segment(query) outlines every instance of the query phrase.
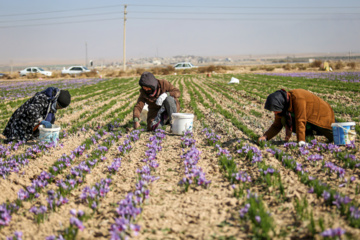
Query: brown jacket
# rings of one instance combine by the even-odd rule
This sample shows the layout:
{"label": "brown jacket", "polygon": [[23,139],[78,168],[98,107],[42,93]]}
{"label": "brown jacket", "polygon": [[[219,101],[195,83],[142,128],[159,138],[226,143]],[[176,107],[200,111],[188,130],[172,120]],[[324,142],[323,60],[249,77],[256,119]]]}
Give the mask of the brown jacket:
{"label": "brown jacket", "polygon": [[[328,129],[332,129],[331,124],[335,122],[334,112],[330,105],[325,101],[306,90],[300,89],[296,89],[288,92],[289,93],[290,105],[287,111],[294,113],[295,117],[296,133],[297,137],[297,141],[305,141],[306,122],[308,122],[322,128]],[[281,122],[281,117],[276,113],[274,122],[271,126],[264,134],[267,138],[269,140],[278,134],[281,130],[283,126]]]}
{"label": "brown jacket", "polygon": [[171,83],[166,80],[158,80],[158,86],[156,95],[153,97],[149,97],[141,87],[140,91],[140,95],[134,108],[133,113],[133,119],[138,118],[140,118],[140,114],[146,102],[147,103],[149,108],[147,120],[147,126],[148,130],[151,130],[150,126],[152,122],[155,118],[160,108],[160,106],[156,105],[156,101],[159,96],[163,93],[167,93],[175,99],[178,113],[180,110],[180,104],[178,98],[180,97],[180,93],[179,89],[175,88]]}

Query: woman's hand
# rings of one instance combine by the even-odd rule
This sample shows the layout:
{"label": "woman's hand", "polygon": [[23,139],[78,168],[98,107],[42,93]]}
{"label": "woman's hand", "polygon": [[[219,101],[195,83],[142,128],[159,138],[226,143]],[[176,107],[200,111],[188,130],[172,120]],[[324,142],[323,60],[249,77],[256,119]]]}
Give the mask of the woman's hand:
{"label": "woman's hand", "polygon": [[41,123],[40,124],[45,126],[45,128],[52,128],[52,124],[50,122],[46,121],[41,121]]}
{"label": "woman's hand", "polygon": [[134,129],[136,129],[140,127],[140,122],[136,121],[138,122],[134,122]]}
{"label": "woman's hand", "polygon": [[258,142],[262,141],[266,141],[267,139],[267,138],[264,134],[264,136],[258,138]]}

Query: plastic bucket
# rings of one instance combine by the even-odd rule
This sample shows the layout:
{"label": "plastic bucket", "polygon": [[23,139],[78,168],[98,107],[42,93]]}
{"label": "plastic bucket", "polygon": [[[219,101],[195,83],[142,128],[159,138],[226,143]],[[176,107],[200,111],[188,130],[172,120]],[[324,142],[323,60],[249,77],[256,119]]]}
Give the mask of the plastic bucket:
{"label": "plastic bucket", "polygon": [[172,116],[173,123],[172,126],[172,133],[179,135],[185,134],[183,133],[186,131],[190,131],[192,132],[193,127],[193,123],[194,115],[189,113],[173,113]]}
{"label": "plastic bucket", "polygon": [[331,126],[333,130],[333,134],[334,142],[336,145],[341,145],[350,144],[351,141],[355,141],[356,136],[355,127],[355,122],[344,122],[340,123],[332,123]]}
{"label": "plastic bucket", "polygon": [[59,133],[61,128],[60,127],[56,125],[52,125],[52,128],[46,128],[42,125],[40,125],[39,128],[39,141],[51,142],[55,142],[55,144],[56,144],[59,138]]}

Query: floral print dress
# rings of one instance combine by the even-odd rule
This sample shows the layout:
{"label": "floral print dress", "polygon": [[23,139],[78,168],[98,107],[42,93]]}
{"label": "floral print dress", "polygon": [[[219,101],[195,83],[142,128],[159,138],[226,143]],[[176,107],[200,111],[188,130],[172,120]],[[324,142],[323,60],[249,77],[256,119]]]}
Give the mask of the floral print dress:
{"label": "floral print dress", "polygon": [[6,126],[3,132],[3,134],[7,139],[8,142],[13,141],[26,141],[30,140],[33,136],[33,131],[34,127],[38,125],[41,121],[45,119],[47,115],[50,102],[47,95],[39,91],[35,96],[31,98],[27,101],[14,112]]}

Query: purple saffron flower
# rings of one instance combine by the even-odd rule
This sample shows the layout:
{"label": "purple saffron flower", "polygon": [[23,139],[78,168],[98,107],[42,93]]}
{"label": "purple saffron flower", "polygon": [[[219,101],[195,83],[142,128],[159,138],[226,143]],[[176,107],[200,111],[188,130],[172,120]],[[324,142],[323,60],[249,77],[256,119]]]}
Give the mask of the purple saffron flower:
{"label": "purple saffron flower", "polygon": [[76,216],[76,210],[75,209],[71,209],[70,212],[71,215]]}
{"label": "purple saffron flower", "polygon": [[331,196],[330,193],[325,190],[324,190],[322,195],[325,200],[328,200],[330,197]]}
{"label": "purple saffron flower", "polygon": [[77,218],[75,217],[71,217],[70,220],[70,224],[76,226],[79,230],[83,231],[85,227],[84,227],[82,222]]}
{"label": "purple saffron flower", "polygon": [[320,234],[321,236],[326,237],[332,237],[332,238],[337,236],[339,237],[345,233],[345,230],[340,228],[341,227],[333,229],[328,229],[321,233]]}

